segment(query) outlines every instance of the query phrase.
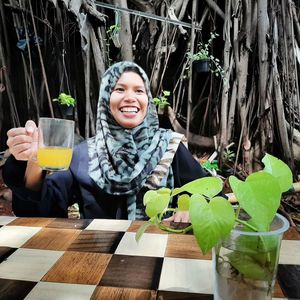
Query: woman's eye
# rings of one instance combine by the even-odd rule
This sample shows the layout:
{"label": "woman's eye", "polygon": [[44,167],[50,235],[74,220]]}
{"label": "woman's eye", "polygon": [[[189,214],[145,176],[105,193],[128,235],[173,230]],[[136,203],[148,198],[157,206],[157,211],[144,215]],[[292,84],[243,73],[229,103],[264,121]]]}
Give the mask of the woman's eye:
{"label": "woman's eye", "polygon": [[114,89],[114,91],[121,92],[125,91],[124,90],[123,88],[119,87],[118,87]]}
{"label": "woman's eye", "polygon": [[139,89],[138,91],[137,89],[137,93],[144,93],[144,90]]}

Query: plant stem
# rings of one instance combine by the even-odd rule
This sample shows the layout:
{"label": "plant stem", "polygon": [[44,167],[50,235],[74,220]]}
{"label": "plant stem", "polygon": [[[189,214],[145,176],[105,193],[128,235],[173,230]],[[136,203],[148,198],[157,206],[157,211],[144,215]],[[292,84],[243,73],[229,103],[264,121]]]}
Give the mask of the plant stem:
{"label": "plant stem", "polygon": [[[259,239],[261,240],[264,251],[265,250],[267,257],[267,262],[270,263],[271,261],[270,253],[267,249],[266,244],[262,236],[258,236]],[[251,225],[245,221],[241,220],[237,218],[235,218],[235,221],[246,226],[252,230],[256,232],[258,232],[258,229],[255,227]]]}
{"label": "plant stem", "polygon": [[170,232],[179,234],[180,232],[181,234],[184,233],[182,234],[186,233],[192,229],[192,225],[189,226],[183,229],[173,229],[169,227],[164,225],[161,223],[158,224],[158,225],[160,229]]}
{"label": "plant stem", "polygon": [[256,232],[258,232],[258,229],[247,222],[239,219],[237,218],[235,218],[235,221],[241,224],[242,224],[247,227]]}
{"label": "plant stem", "polygon": [[241,208],[239,205],[236,210],[236,218],[238,219]]}

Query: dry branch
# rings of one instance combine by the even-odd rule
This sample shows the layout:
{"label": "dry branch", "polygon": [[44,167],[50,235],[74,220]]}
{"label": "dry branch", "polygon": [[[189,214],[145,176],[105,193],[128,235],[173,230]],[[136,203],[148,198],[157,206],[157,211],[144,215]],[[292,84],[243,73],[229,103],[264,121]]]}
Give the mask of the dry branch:
{"label": "dry branch", "polygon": [[213,9],[222,19],[225,19],[225,17],[224,13],[217,4],[217,3],[212,0],[205,0],[209,7]]}
{"label": "dry branch", "polygon": [[92,1],[83,0],[82,2],[82,6],[86,12],[100,21],[100,22],[105,23],[106,21],[106,16],[103,14],[97,11],[97,9],[90,3],[88,3]]}

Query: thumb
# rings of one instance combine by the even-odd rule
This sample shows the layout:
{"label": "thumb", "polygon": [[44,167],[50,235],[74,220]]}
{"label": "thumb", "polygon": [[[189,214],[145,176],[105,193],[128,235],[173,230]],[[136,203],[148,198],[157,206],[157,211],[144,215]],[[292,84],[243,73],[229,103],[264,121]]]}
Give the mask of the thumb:
{"label": "thumb", "polygon": [[32,133],[33,142],[37,142],[36,143],[38,142],[38,138],[39,132],[38,134],[37,126],[34,130],[33,135]]}
{"label": "thumb", "polygon": [[36,131],[37,127],[34,121],[30,120],[28,120],[25,125],[25,129],[28,134],[31,135]]}

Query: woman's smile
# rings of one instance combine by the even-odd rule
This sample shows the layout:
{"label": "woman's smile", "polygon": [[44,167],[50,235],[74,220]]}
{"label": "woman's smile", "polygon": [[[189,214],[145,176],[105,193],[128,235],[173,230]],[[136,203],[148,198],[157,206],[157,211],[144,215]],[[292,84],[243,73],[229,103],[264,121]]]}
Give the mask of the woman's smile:
{"label": "woman's smile", "polygon": [[120,110],[124,115],[125,116],[129,117],[130,118],[134,118],[136,115],[140,110],[139,108],[130,106],[124,106],[126,107],[121,107]]}

